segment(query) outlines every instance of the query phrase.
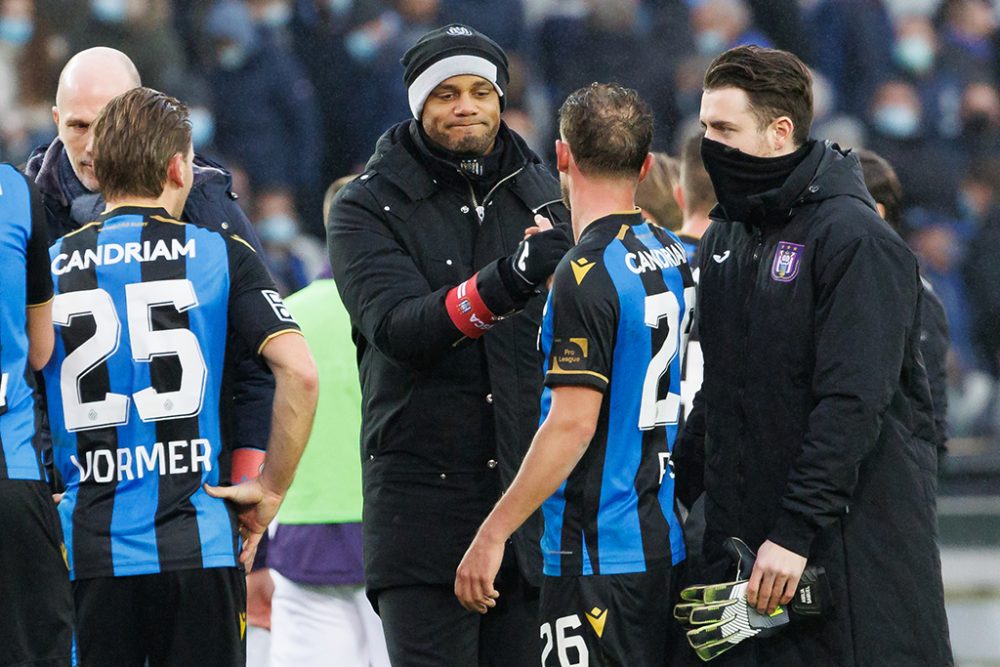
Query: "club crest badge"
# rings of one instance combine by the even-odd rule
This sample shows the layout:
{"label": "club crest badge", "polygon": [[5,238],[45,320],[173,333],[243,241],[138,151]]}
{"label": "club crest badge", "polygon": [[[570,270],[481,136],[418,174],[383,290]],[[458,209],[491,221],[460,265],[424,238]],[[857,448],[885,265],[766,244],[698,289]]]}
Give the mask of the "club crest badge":
{"label": "club crest badge", "polygon": [[804,245],[781,241],[778,245],[772,265],[771,274],[771,278],[778,282],[792,282],[797,276],[800,269],[802,256],[804,249]]}

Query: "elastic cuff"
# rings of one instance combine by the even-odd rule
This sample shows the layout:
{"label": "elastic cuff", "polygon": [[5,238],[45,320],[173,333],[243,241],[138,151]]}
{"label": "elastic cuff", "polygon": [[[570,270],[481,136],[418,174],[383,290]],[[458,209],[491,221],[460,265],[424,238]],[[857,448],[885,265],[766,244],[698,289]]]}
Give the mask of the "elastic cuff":
{"label": "elastic cuff", "polygon": [[478,273],[477,283],[480,295],[490,310],[500,316],[505,316],[517,310],[522,309],[531,295],[513,289],[507,283],[503,276],[503,271],[501,267],[505,265],[509,268],[509,258],[502,258],[482,268]]}
{"label": "elastic cuff", "polygon": [[768,538],[772,542],[807,559],[817,530],[806,516],[782,508],[777,521]]}

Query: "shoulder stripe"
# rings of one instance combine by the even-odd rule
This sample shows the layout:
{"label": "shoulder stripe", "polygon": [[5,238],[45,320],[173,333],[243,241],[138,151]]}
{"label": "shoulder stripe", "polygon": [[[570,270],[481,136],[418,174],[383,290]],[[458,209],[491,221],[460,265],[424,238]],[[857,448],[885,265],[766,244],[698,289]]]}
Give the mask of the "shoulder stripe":
{"label": "shoulder stripe", "polygon": [[251,244],[238,235],[234,233],[228,235],[236,241],[241,243],[244,245],[256,254],[256,251]]}
{"label": "shoulder stripe", "polygon": [[630,228],[630,225],[626,224],[623,224],[620,229],[616,237],[619,240],[624,240],[624,239]]}
{"label": "shoulder stripe", "polygon": [[610,383],[607,377],[597,372],[588,370],[566,370],[555,368],[547,371],[547,374],[568,375],[582,374],[583,375],[590,375],[598,378],[602,380],[606,383]]}
{"label": "shoulder stripe", "polygon": [[303,335],[301,330],[289,328],[272,333],[263,340],[257,350],[257,354],[261,355],[262,351],[271,340],[282,335],[292,333],[300,335]]}
{"label": "shoulder stripe", "polygon": [[68,233],[61,238],[67,238],[77,234],[93,226],[103,224],[99,221],[94,221],[84,225],[78,229]]}
{"label": "shoulder stripe", "polygon": [[163,216],[154,215],[149,217],[160,222],[178,225],[183,225],[187,223],[175,219],[163,217]]}

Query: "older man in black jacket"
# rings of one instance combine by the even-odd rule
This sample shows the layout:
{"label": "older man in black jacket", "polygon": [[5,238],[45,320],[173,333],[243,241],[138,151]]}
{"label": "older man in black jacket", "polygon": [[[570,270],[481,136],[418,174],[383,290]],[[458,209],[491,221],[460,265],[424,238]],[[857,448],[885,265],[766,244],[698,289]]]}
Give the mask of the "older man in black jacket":
{"label": "older man in black jacket", "polygon": [[[936,460],[930,396],[920,353],[920,282],[916,259],[900,238],[879,218],[856,157],[828,144],[807,139],[813,109],[809,73],[798,59],[783,51],[740,46],[717,57],[706,73],[700,118],[706,129],[701,152],[719,201],[700,247],[699,319],[706,371],[697,410],[704,410],[705,554],[709,563],[724,563],[723,542],[737,536],[758,553],[749,578],[730,589],[733,602],[720,622],[688,634],[703,659],[722,655],[719,664],[762,665],[946,665],[952,663],[937,546],[934,488]],[[796,621],[774,637],[754,639],[762,624],[748,609],[782,620],[778,606],[790,603],[807,564],[825,568],[832,606],[822,617]],[[680,451],[677,475],[688,475],[686,452]],[[696,599],[703,593],[693,588],[686,595]]]}
{"label": "older man in black jacket", "polygon": [[[543,364],[536,345],[545,281],[570,245],[558,182],[500,118],[508,77],[506,55],[492,40],[462,25],[452,25],[427,33],[402,58],[413,118],[386,131],[364,173],[341,191],[328,216],[328,241],[334,277],[354,325],[363,395],[364,541],[367,591],[382,618],[393,665],[524,665],[538,660],[537,589],[541,574],[538,516],[515,535],[497,585],[505,594],[486,618],[462,609],[452,591],[456,567],[476,530],[516,472],[537,425]],[[557,228],[525,236],[539,212],[557,223]]]}

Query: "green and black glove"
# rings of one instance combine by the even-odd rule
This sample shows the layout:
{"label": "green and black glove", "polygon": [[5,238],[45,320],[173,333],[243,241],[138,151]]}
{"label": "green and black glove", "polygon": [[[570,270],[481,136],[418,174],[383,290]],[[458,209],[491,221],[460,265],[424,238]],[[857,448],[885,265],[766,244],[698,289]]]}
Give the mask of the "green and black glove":
{"label": "green and black glove", "polygon": [[719,584],[689,587],[681,591],[682,603],[675,606],[674,617],[688,629],[687,636],[689,643],[702,661],[708,661],[729,650],[746,639],[767,637],[779,632],[794,617],[820,616],[830,607],[832,598],[824,569],[820,567],[807,567],[802,576],[792,602],[787,607],[779,605],[771,615],[761,614],[747,603],[746,592],[756,555],[744,542],[734,537],[726,540],[724,546],[736,564],[736,580]]}

